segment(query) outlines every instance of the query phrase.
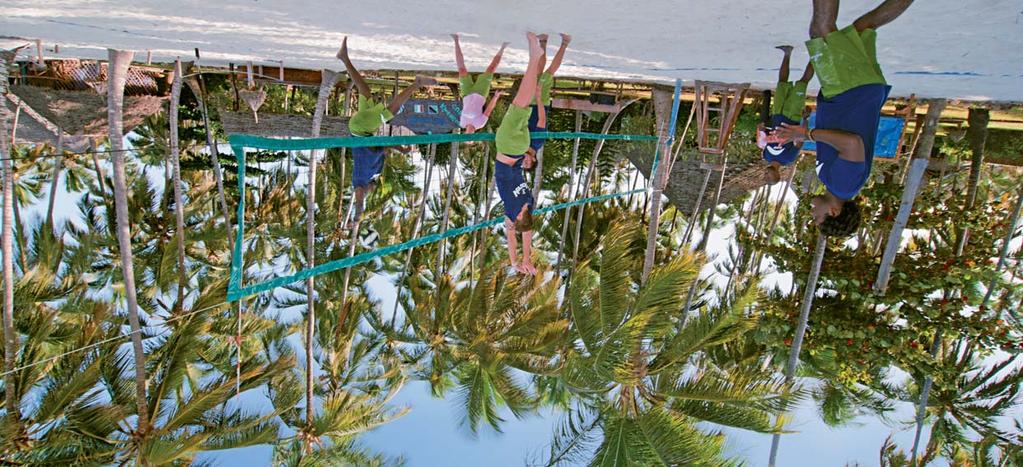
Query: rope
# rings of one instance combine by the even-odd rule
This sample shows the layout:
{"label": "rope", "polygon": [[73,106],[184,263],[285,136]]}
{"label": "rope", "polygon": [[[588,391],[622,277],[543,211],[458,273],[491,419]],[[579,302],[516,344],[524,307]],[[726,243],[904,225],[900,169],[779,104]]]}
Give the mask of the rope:
{"label": "rope", "polygon": [[[340,147],[348,148],[413,145],[435,143],[457,143],[487,141],[494,141],[495,133],[474,133],[472,134],[433,134],[402,136],[342,137],[307,138],[297,139],[281,139],[239,134],[229,135],[229,143],[236,148],[248,147],[265,150],[276,150],[280,151],[297,150],[326,149]],[[659,137],[651,135],[609,135],[593,133],[558,132],[534,132],[530,134],[530,139],[572,139],[638,141],[657,141]]]}
{"label": "rope", "polygon": [[[280,277],[246,287],[238,287],[233,272],[236,266],[232,265],[232,278],[227,295],[227,301],[233,301],[296,282],[312,277],[368,262],[376,258],[390,255],[457,236],[500,225],[503,221],[503,217],[498,217],[477,224],[451,229],[443,233],[436,233],[397,244],[379,248],[368,252],[322,264],[310,269],[306,269],[290,275]],[[634,190],[596,196],[558,204],[535,211],[534,215],[542,215],[562,209],[592,203],[643,192],[645,189]],[[236,253],[239,253],[241,242],[237,242]],[[237,262],[237,255],[232,263]]]}

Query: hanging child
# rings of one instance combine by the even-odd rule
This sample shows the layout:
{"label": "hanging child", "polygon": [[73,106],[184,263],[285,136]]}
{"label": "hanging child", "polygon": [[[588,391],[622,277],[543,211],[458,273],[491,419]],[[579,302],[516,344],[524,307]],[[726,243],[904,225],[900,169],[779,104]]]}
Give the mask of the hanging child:
{"label": "hanging child", "polygon": [[[497,153],[495,164],[495,183],[504,206],[506,218],[504,223],[510,260],[512,267],[523,274],[535,274],[536,270],[532,263],[531,245],[533,229],[533,217],[532,212],[535,206],[531,188],[527,183],[523,174],[523,163],[530,148],[530,136],[528,124],[532,111],[531,103],[536,99],[538,88],[538,78],[542,48],[536,35],[528,32],[527,37],[529,45],[529,62],[517,92],[494,136]],[[522,257],[519,261],[517,238],[518,233],[522,238]]]}
{"label": "hanging child", "polygon": [[490,91],[494,73],[499,65],[508,42],[503,43],[485,71],[473,77],[468,71],[465,65],[458,34],[451,34],[454,40],[456,60],[459,76],[459,92],[462,99],[462,110],[460,116],[460,127],[470,134],[484,127],[493,111],[497,102],[503,93],[498,91],[490,100],[485,110],[484,104]]}
{"label": "hanging child", "polygon": [[[336,57],[342,60],[358,92],[358,108],[349,121],[349,129],[352,137],[366,137],[375,135],[384,124],[394,117],[404,103],[422,87],[436,84],[436,80],[422,76],[417,76],[412,84],[393,97],[386,107],[382,99],[376,99],[364,78],[352,63],[349,57],[346,36]],[[351,222],[352,226],[358,222],[364,210],[366,195],[374,189],[376,181],[383,170],[385,153],[390,148],[382,146],[352,148],[353,167],[352,178],[355,201],[355,215]]]}

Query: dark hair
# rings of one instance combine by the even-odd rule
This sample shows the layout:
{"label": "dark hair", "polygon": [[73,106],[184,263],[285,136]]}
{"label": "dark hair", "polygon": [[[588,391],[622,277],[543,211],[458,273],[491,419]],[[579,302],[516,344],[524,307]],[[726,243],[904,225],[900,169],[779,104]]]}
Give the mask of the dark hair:
{"label": "dark hair", "polygon": [[848,237],[855,233],[860,227],[862,216],[860,208],[858,204],[855,200],[849,200],[844,202],[841,210],[838,215],[827,217],[819,227],[821,233],[830,237]]}
{"label": "dark hair", "polygon": [[532,210],[531,207],[521,213],[519,217],[515,220],[514,224],[515,228],[518,232],[524,232],[533,230],[533,226],[534,222],[532,214]]}

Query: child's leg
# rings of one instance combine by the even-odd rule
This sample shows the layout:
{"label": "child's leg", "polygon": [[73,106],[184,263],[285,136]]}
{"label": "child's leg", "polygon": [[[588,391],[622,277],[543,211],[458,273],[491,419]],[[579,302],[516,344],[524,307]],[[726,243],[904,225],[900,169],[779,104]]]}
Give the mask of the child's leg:
{"label": "child's leg", "polygon": [[[509,42],[503,42],[498,52],[496,53],[491,62],[486,69],[486,73],[494,73],[499,65],[501,61],[504,52]],[[457,38],[456,43],[457,45]]]}
{"label": "child's leg", "polygon": [[466,67],[465,67],[463,54],[460,46],[459,35],[457,34],[452,34],[451,36],[454,40],[455,54],[456,62],[458,69],[459,77],[467,76],[468,72]]}
{"label": "child's leg", "polygon": [[542,54],[542,49],[536,35],[528,32],[527,37],[529,44],[529,52],[530,56],[529,63],[520,84],[518,91],[515,96],[512,103],[515,106],[522,108],[529,107],[535,98],[537,89],[537,80],[539,72],[539,59]]}
{"label": "child's leg", "polygon": [[813,0],[813,11],[809,33],[811,38],[823,38],[829,33],[838,30],[836,23],[839,6],[839,0]]}
{"label": "child's leg", "polygon": [[777,46],[776,48],[783,51],[784,55],[779,69],[778,83],[785,82],[789,81],[790,67],[790,58],[793,48],[793,46],[783,45],[781,46]]}
{"label": "child's leg", "polygon": [[561,44],[552,61],[551,64],[546,71],[549,74],[554,75],[560,67],[562,63],[567,47],[571,40],[571,36],[567,34],[561,33],[560,35],[562,40]]}
{"label": "child's leg", "polygon": [[546,130],[547,126],[546,117],[546,109],[545,105],[541,102],[539,102],[539,96],[537,96],[537,110],[538,116],[536,128]]}
{"label": "child's leg", "polygon": [[388,106],[388,110],[393,114],[397,114],[401,107],[416,91],[425,86],[436,84],[436,80],[435,79],[423,76],[417,76],[412,84],[403,90],[396,96],[392,100]]}
{"label": "child's leg", "polygon": [[542,49],[542,53],[539,60],[538,65],[538,69],[541,74],[545,68],[547,56],[546,50],[547,52],[548,34],[541,34],[536,37]]}
{"label": "child's leg", "polygon": [[814,75],[814,69],[812,61],[809,61],[806,66],[803,74],[801,78],[800,77],[800,82],[809,83]]}
{"label": "child's leg", "polygon": [[518,269],[517,250],[517,243],[516,232],[513,223],[507,217],[505,220],[505,231],[510,262],[512,267]]}
{"label": "child's leg", "polygon": [[522,266],[523,272],[527,274],[536,274],[536,270],[531,261],[531,243],[533,232],[531,229],[530,231],[522,232],[522,259],[520,263]]}
{"label": "child's leg", "polygon": [[354,66],[349,58],[347,46],[347,37],[345,37],[342,44],[341,48],[337,54],[337,58],[341,59],[345,65],[348,74],[354,83],[359,93],[368,99],[372,97],[372,92],[362,76]]}
{"label": "child's leg", "polygon": [[862,31],[865,29],[876,29],[894,20],[902,14],[913,2],[913,0],[885,0],[882,4],[857,19],[853,24],[858,31]]}

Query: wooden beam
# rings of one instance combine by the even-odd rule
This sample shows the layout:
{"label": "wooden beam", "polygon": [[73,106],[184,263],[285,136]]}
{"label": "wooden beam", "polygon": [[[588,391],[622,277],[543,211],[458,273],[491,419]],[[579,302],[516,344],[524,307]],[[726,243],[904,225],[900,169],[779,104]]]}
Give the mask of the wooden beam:
{"label": "wooden beam", "polygon": [[555,108],[582,111],[610,113],[617,113],[621,108],[621,104],[610,105],[593,103],[587,100],[556,98],[552,100],[552,106]]}

